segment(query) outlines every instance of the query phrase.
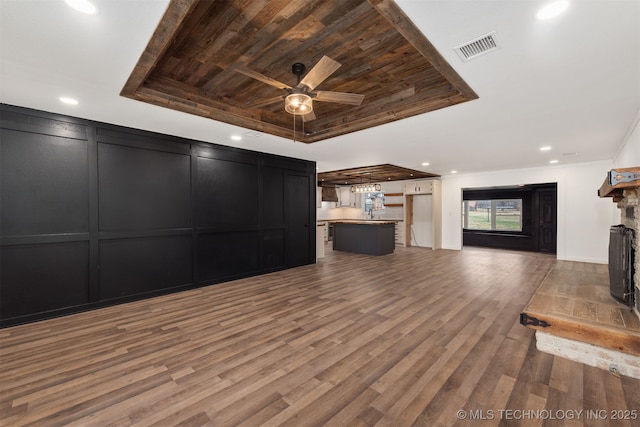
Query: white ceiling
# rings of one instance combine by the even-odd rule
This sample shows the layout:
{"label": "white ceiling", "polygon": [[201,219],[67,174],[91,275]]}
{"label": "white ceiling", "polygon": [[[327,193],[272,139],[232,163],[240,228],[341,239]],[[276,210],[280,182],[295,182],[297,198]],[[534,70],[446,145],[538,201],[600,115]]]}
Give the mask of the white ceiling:
{"label": "white ceiling", "polygon": [[[0,102],[189,138],[316,161],[320,171],[388,163],[443,175],[453,170],[463,173],[545,166],[554,158],[561,164],[613,159],[640,110],[640,0],[572,0],[568,11],[553,20],[539,21],[534,16],[545,0],[395,0],[399,5],[479,96],[476,100],[366,130],[307,145],[265,134],[245,135],[248,130],[121,97],[118,95],[167,7],[168,0],[94,0],[100,12],[97,16],[85,16],[67,7],[63,0],[0,0]],[[502,44],[500,49],[463,63],[452,48],[494,30]],[[75,97],[80,103],[76,106],[63,105],[57,100],[61,96]],[[240,143],[229,139],[235,134],[244,136]],[[553,148],[546,153],[538,149],[546,144]]]}

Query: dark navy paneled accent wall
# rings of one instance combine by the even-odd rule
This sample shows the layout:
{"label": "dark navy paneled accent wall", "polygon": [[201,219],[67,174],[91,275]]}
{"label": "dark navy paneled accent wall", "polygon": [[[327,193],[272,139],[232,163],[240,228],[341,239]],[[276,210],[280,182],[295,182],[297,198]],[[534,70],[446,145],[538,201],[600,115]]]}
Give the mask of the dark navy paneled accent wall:
{"label": "dark navy paneled accent wall", "polygon": [[307,161],[217,145],[18,107],[0,104],[0,320],[2,327],[250,276],[315,262],[315,163]]}

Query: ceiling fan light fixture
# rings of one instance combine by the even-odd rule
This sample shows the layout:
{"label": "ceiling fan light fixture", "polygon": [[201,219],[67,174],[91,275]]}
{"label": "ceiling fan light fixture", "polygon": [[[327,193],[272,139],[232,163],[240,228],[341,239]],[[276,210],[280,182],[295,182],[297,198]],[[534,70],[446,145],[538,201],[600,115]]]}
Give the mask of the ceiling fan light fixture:
{"label": "ceiling fan light fixture", "polygon": [[301,93],[294,93],[289,95],[285,99],[285,109],[288,113],[296,115],[303,115],[311,113],[313,110],[312,99],[309,95]]}

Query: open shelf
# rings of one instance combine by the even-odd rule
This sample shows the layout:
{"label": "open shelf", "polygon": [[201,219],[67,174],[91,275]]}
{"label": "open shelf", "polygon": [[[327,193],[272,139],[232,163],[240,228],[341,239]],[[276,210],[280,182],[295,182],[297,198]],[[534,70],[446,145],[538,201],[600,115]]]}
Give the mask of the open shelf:
{"label": "open shelf", "polygon": [[[385,198],[390,198],[403,197],[404,193],[385,193]],[[400,202],[400,203],[395,202],[393,203],[385,203],[385,207],[403,207],[405,203]]]}

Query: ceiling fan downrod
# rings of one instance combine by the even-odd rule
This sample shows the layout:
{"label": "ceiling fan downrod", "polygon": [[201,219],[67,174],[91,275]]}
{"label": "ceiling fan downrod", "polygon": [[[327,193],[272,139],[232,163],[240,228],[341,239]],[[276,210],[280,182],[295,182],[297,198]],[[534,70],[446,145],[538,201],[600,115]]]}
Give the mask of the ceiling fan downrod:
{"label": "ceiling fan downrod", "polygon": [[292,73],[296,75],[297,77],[297,82],[296,84],[298,85],[302,79],[302,77],[305,73],[306,69],[305,65],[301,63],[294,63],[292,66]]}

